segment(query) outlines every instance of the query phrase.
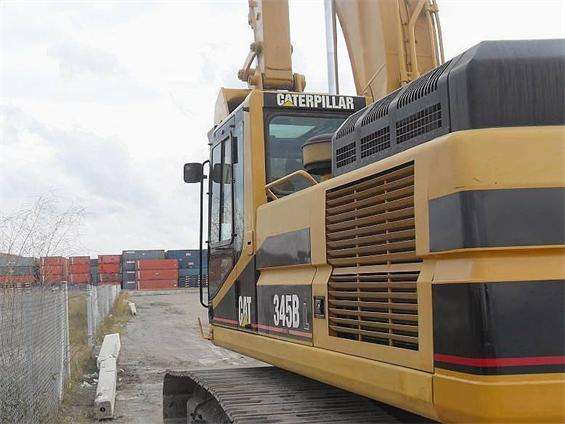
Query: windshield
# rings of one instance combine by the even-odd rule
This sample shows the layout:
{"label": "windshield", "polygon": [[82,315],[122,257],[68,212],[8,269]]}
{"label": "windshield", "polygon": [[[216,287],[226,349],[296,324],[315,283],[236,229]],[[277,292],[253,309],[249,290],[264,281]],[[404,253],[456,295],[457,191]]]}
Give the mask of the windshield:
{"label": "windshield", "polygon": [[[293,172],[303,168],[301,147],[306,140],[316,135],[335,132],[347,117],[343,115],[319,116],[297,115],[288,115],[277,115],[270,119],[268,126],[266,153],[267,158],[266,162],[267,168],[267,184]],[[300,188],[295,186],[292,191],[296,191]]]}

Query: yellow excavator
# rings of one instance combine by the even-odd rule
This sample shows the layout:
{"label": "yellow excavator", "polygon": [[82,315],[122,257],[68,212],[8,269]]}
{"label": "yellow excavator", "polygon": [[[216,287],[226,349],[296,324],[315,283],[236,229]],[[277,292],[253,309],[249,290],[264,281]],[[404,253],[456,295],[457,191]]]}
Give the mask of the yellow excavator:
{"label": "yellow excavator", "polygon": [[248,89],[220,89],[209,139],[210,157],[206,162],[185,164],[184,182],[201,184],[201,249],[204,199],[208,202],[208,290],[200,289],[201,303],[208,308],[211,340],[216,344],[275,366],[220,370],[168,371],[164,381],[163,414],[165,423],[410,422],[565,422],[565,170],[565,40],[485,41],[445,62],[435,0],[326,0],[328,29],[335,28],[336,14],[343,30],[358,96],[336,94],[335,31],[327,33],[331,93],[306,93],[304,76],[292,72],[288,1],[282,0],[250,0],[249,17],[255,40],[239,74]]}

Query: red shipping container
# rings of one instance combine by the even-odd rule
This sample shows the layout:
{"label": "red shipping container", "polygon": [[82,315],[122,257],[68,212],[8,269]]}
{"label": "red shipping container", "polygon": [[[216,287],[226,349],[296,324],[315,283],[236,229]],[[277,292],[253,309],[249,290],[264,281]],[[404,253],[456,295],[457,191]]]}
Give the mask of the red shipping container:
{"label": "red shipping container", "polygon": [[100,273],[99,276],[99,280],[101,283],[106,282],[117,282],[121,281],[121,274],[119,273]]}
{"label": "red shipping container", "polygon": [[118,263],[99,263],[98,266],[99,273],[107,273],[105,274],[114,273],[120,273],[120,264]]}
{"label": "red shipping container", "polygon": [[121,255],[99,255],[98,258],[98,263],[101,264],[101,263],[108,264],[119,264],[121,261]]}
{"label": "red shipping container", "polygon": [[90,274],[88,273],[79,273],[77,274],[69,274],[68,278],[68,282],[70,283],[77,284],[84,284],[89,283],[90,279]]}
{"label": "red shipping container", "polygon": [[169,279],[173,279],[178,280],[178,269],[165,269],[163,270],[153,270],[137,271],[136,275],[138,280],[154,280]]}
{"label": "red shipping container", "polygon": [[90,257],[88,256],[75,256],[73,257],[69,257],[68,262],[70,265],[77,264],[85,264],[90,265]]}
{"label": "red shipping container", "polygon": [[40,273],[43,274],[63,274],[64,272],[64,267],[61,265],[44,265],[40,267]]}
{"label": "red shipping container", "polygon": [[174,289],[178,287],[177,280],[168,280],[162,279],[164,280],[140,280],[138,283],[138,290],[155,290]]}
{"label": "red shipping container", "polygon": [[45,265],[51,266],[52,265],[64,265],[66,262],[65,258],[58,256],[54,256],[50,257],[41,257],[40,259],[40,263],[42,266]]}
{"label": "red shipping container", "polygon": [[67,277],[66,276],[58,275],[42,275],[40,278],[40,282],[44,284],[56,284],[61,283],[67,281]]}
{"label": "red shipping container", "polygon": [[136,270],[165,270],[178,269],[178,261],[175,259],[148,259],[144,260],[136,260]]}
{"label": "red shipping container", "polygon": [[12,284],[31,283],[35,282],[35,280],[34,276],[28,275],[0,275],[0,284]]}
{"label": "red shipping container", "polygon": [[68,267],[68,272],[71,274],[77,274],[90,273],[90,264],[88,263],[73,263],[71,261]]}

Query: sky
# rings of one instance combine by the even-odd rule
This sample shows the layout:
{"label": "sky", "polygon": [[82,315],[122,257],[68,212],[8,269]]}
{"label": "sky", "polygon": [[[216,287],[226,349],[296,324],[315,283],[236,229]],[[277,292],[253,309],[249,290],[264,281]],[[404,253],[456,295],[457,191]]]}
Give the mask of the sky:
{"label": "sky", "polygon": [[[0,216],[17,210],[37,196],[52,193],[84,208],[85,212],[77,253],[94,255],[117,253],[127,249],[163,249],[196,248],[198,243],[198,186],[182,183],[182,166],[185,162],[202,161],[208,156],[206,134],[212,125],[214,103],[220,87],[244,87],[236,78],[252,40],[252,33],[247,24],[247,1],[170,1],[164,2],[102,1],[48,2],[2,0],[0,9]],[[565,38],[565,1],[476,1],[438,0],[447,60],[485,39]],[[291,34],[294,70],[306,75],[307,91],[322,92],[327,90],[323,0],[290,0]],[[344,42],[340,35],[338,45],[341,94],[355,94]]]}

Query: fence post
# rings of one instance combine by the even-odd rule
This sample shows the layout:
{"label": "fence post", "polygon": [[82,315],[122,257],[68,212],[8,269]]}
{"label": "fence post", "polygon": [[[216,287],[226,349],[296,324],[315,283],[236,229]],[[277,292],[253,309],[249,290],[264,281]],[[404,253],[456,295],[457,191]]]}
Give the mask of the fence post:
{"label": "fence post", "polygon": [[65,326],[66,330],[65,339],[65,345],[66,375],[66,379],[69,379],[71,375],[70,358],[70,333],[69,310],[69,298],[68,285],[66,282],[64,285],[65,316]]}
{"label": "fence post", "polygon": [[94,344],[94,316],[92,296],[93,294],[93,285],[87,284],[86,288],[87,300],[86,298],[87,310],[87,335],[88,345],[92,348]]}
{"label": "fence post", "polygon": [[64,302],[64,291],[63,287],[64,283],[60,283],[60,284],[57,288],[57,295],[56,297],[59,304],[58,307],[59,310],[57,320],[59,324],[60,330],[60,343],[59,341],[60,349],[60,364],[58,381],[59,389],[59,401],[61,401],[63,396],[64,381],[65,357],[65,338],[66,332],[64,320],[65,307]]}

